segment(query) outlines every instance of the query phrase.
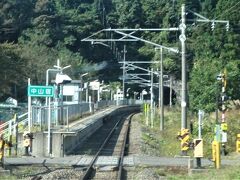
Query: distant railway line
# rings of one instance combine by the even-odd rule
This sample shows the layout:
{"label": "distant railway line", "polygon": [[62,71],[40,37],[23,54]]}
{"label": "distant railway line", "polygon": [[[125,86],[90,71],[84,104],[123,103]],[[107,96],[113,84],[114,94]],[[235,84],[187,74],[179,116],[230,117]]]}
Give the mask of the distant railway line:
{"label": "distant railway line", "polygon": [[[85,149],[92,149],[94,150],[90,152],[95,152],[96,149],[97,151],[94,157],[92,161],[85,172],[84,173],[82,177],[82,179],[86,180],[89,179],[103,179],[107,177],[109,177],[109,171],[107,171],[107,173],[103,171],[98,171],[96,166],[94,165],[99,156],[115,156],[119,157],[118,165],[115,167],[111,167],[112,172],[110,173],[111,179],[122,179],[123,173],[123,158],[125,153],[129,130],[132,114],[125,113],[118,117],[110,118],[105,121],[105,125],[99,131],[99,135],[97,131],[88,141],[88,142],[84,148]],[[99,141],[101,143],[95,143],[95,141]],[[101,147],[97,150],[97,149],[99,145]]]}
{"label": "distant railway line", "polygon": [[[42,173],[35,175],[29,176],[33,179],[52,179],[67,178],[69,179],[74,178],[86,180],[89,179],[122,179],[125,175],[123,167],[123,157],[127,154],[128,146],[128,141],[130,128],[131,118],[135,113],[124,112],[120,115],[116,116],[109,116],[104,119],[103,126],[100,128],[83,143],[74,149],[72,155],[76,156],[93,156],[91,163],[87,166],[76,166],[72,168],[63,168],[51,170],[49,169]],[[105,165],[103,169],[95,164],[99,157],[112,158],[118,159],[117,160],[115,165],[106,166]]]}

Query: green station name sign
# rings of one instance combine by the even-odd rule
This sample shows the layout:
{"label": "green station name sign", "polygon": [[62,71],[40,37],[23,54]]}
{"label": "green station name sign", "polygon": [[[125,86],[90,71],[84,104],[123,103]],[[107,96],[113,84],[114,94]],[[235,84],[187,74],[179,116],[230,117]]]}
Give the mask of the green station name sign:
{"label": "green station name sign", "polygon": [[52,86],[28,86],[28,96],[35,97],[53,97],[54,95],[54,87]]}

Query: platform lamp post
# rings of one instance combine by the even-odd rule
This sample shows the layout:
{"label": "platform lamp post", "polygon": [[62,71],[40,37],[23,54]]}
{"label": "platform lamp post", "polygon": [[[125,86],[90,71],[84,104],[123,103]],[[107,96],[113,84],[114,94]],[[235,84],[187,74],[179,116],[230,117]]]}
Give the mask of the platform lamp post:
{"label": "platform lamp post", "polygon": [[[52,72],[60,72],[60,70],[58,69],[47,69],[46,74],[46,86],[50,85],[49,84],[49,73]],[[47,97],[46,96],[45,106],[46,105],[47,107],[48,103]]]}
{"label": "platform lamp post", "polygon": [[[46,72],[46,85],[48,85],[49,79],[49,72],[51,71],[58,72],[55,80],[56,84],[60,84],[64,83],[65,80],[69,81],[69,77],[68,76],[63,74],[62,72],[63,70],[68,68],[72,66],[70,65],[66,66],[62,68],[60,65],[60,61],[58,58],[57,63],[58,64],[53,66],[57,69],[48,69]],[[47,103],[47,98],[46,101],[46,106],[47,104],[49,108],[48,113],[48,143],[47,141],[48,145],[48,153],[50,157],[51,153],[51,118],[50,113],[51,115],[50,108],[50,96]],[[62,102],[61,103],[62,105]]]}
{"label": "platform lamp post", "polygon": [[80,87],[79,100],[80,105],[82,102],[82,98],[83,84],[83,77],[89,74],[90,73],[83,73],[85,74],[80,74]]}

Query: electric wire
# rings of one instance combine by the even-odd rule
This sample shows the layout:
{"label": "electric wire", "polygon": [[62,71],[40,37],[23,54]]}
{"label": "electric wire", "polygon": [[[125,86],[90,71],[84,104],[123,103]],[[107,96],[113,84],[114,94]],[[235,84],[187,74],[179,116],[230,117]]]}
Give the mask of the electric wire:
{"label": "electric wire", "polygon": [[[234,8],[239,4],[240,4],[240,1],[231,7],[227,9],[222,13],[213,19],[214,20],[215,20],[220,17],[221,17],[226,14],[226,13]],[[205,22],[200,24],[199,24],[195,26],[192,28],[190,29],[193,30],[194,30],[199,27],[205,25],[209,23],[210,22]],[[188,9],[189,12],[193,12],[192,11]]]}

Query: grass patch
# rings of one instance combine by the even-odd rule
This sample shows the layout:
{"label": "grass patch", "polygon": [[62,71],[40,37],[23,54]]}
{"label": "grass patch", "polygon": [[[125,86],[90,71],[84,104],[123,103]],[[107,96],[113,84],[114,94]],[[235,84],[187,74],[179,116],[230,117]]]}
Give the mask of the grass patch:
{"label": "grass patch", "polygon": [[149,155],[162,156],[173,156],[180,153],[180,142],[176,137],[179,130],[180,124],[181,118],[180,120],[181,115],[179,110],[178,109],[177,109],[170,110],[165,110],[165,119],[164,117],[165,124],[164,131],[160,131],[160,120],[159,116],[155,116],[154,119],[154,125],[152,129],[150,126],[146,126],[146,119],[143,114],[141,117],[141,122],[143,127],[142,130],[143,130],[142,139],[145,145],[144,144],[143,152]]}
{"label": "grass patch", "polygon": [[[142,123],[142,140],[144,145],[142,150],[145,154],[153,156],[165,156],[172,157],[175,155],[179,155],[181,150],[180,147],[180,141],[176,137],[181,128],[181,109],[177,108],[165,108],[164,117],[164,130],[160,132],[160,118],[158,114],[154,119],[154,127],[146,126],[146,117],[142,113],[140,122]],[[228,180],[233,179],[240,179],[240,166],[221,166],[221,170],[217,170],[212,167],[207,172],[203,172],[195,174],[189,176],[186,170],[181,170],[172,168],[168,169],[164,168],[156,168],[153,173],[158,177],[165,177],[172,180],[187,179],[193,180],[198,179],[209,179],[213,180],[224,179]],[[226,112],[226,119],[228,126],[228,135],[227,150],[230,154],[227,156],[223,156],[222,159],[235,159],[240,155],[234,151],[236,151],[236,136],[240,131],[240,125],[239,110],[233,109]],[[215,113],[205,114],[202,124],[202,136],[204,144],[204,158],[208,159],[212,159],[212,152],[211,145],[214,138],[215,134],[214,130],[216,122]],[[194,138],[198,138],[198,114],[192,114],[187,116],[188,122],[188,126],[190,121],[194,122],[193,123],[193,131],[190,137],[192,142]],[[188,151],[188,155],[193,156],[193,150]],[[221,117],[221,113],[219,113],[218,117]],[[150,116],[149,121],[150,123]]]}
{"label": "grass patch", "polygon": [[227,167],[223,167],[219,170],[213,169],[209,169],[208,171],[194,174],[190,176],[186,175],[173,174],[169,174],[167,177],[167,179],[172,180],[202,180],[200,179],[209,180],[220,180],[218,179],[227,180],[235,180],[240,179],[240,167],[238,166],[234,166],[236,167],[230,167],[232,168]]}
{"label": "grass patch", "polygon": [[[164,131],[160,131],[160,118],[158,114],[154,118],[154,127],[146,126],[146,117],[142,114],[140,120],[142,127],[143,132],[142,135],[142,139],[144,143],[143,150],[146,154],[151,155],[172,156],[180,154],[181,149],[180,148],[180,141],[176,137],[181,128],[181,109],[176,107],[174,108],[165,108],[164,117]],[[211,144],[213,140],[215,135],[214,130],[216,122],[215,117],[215,113],[210,114],[205,114],[203,121],[202,128],[202,136],[204,144],[204,158],[211,158]],[[231,153],[236,151],[236,136],[240,131],[240,125],[239,112],[236,110],[230,110],[226,113],[226,117],[228,125],[228,135],[227,152]],[[187,116],[188,122],[193,121],[193,132],[190,137],[192,142],[194,138],[198,138],[198,114],[192,114]],[[192,151],[189,151],[189,155],[192,155]],[[148,120],[150,123],[150,116]],[[219,112],[219,118],[221,115]]]}

